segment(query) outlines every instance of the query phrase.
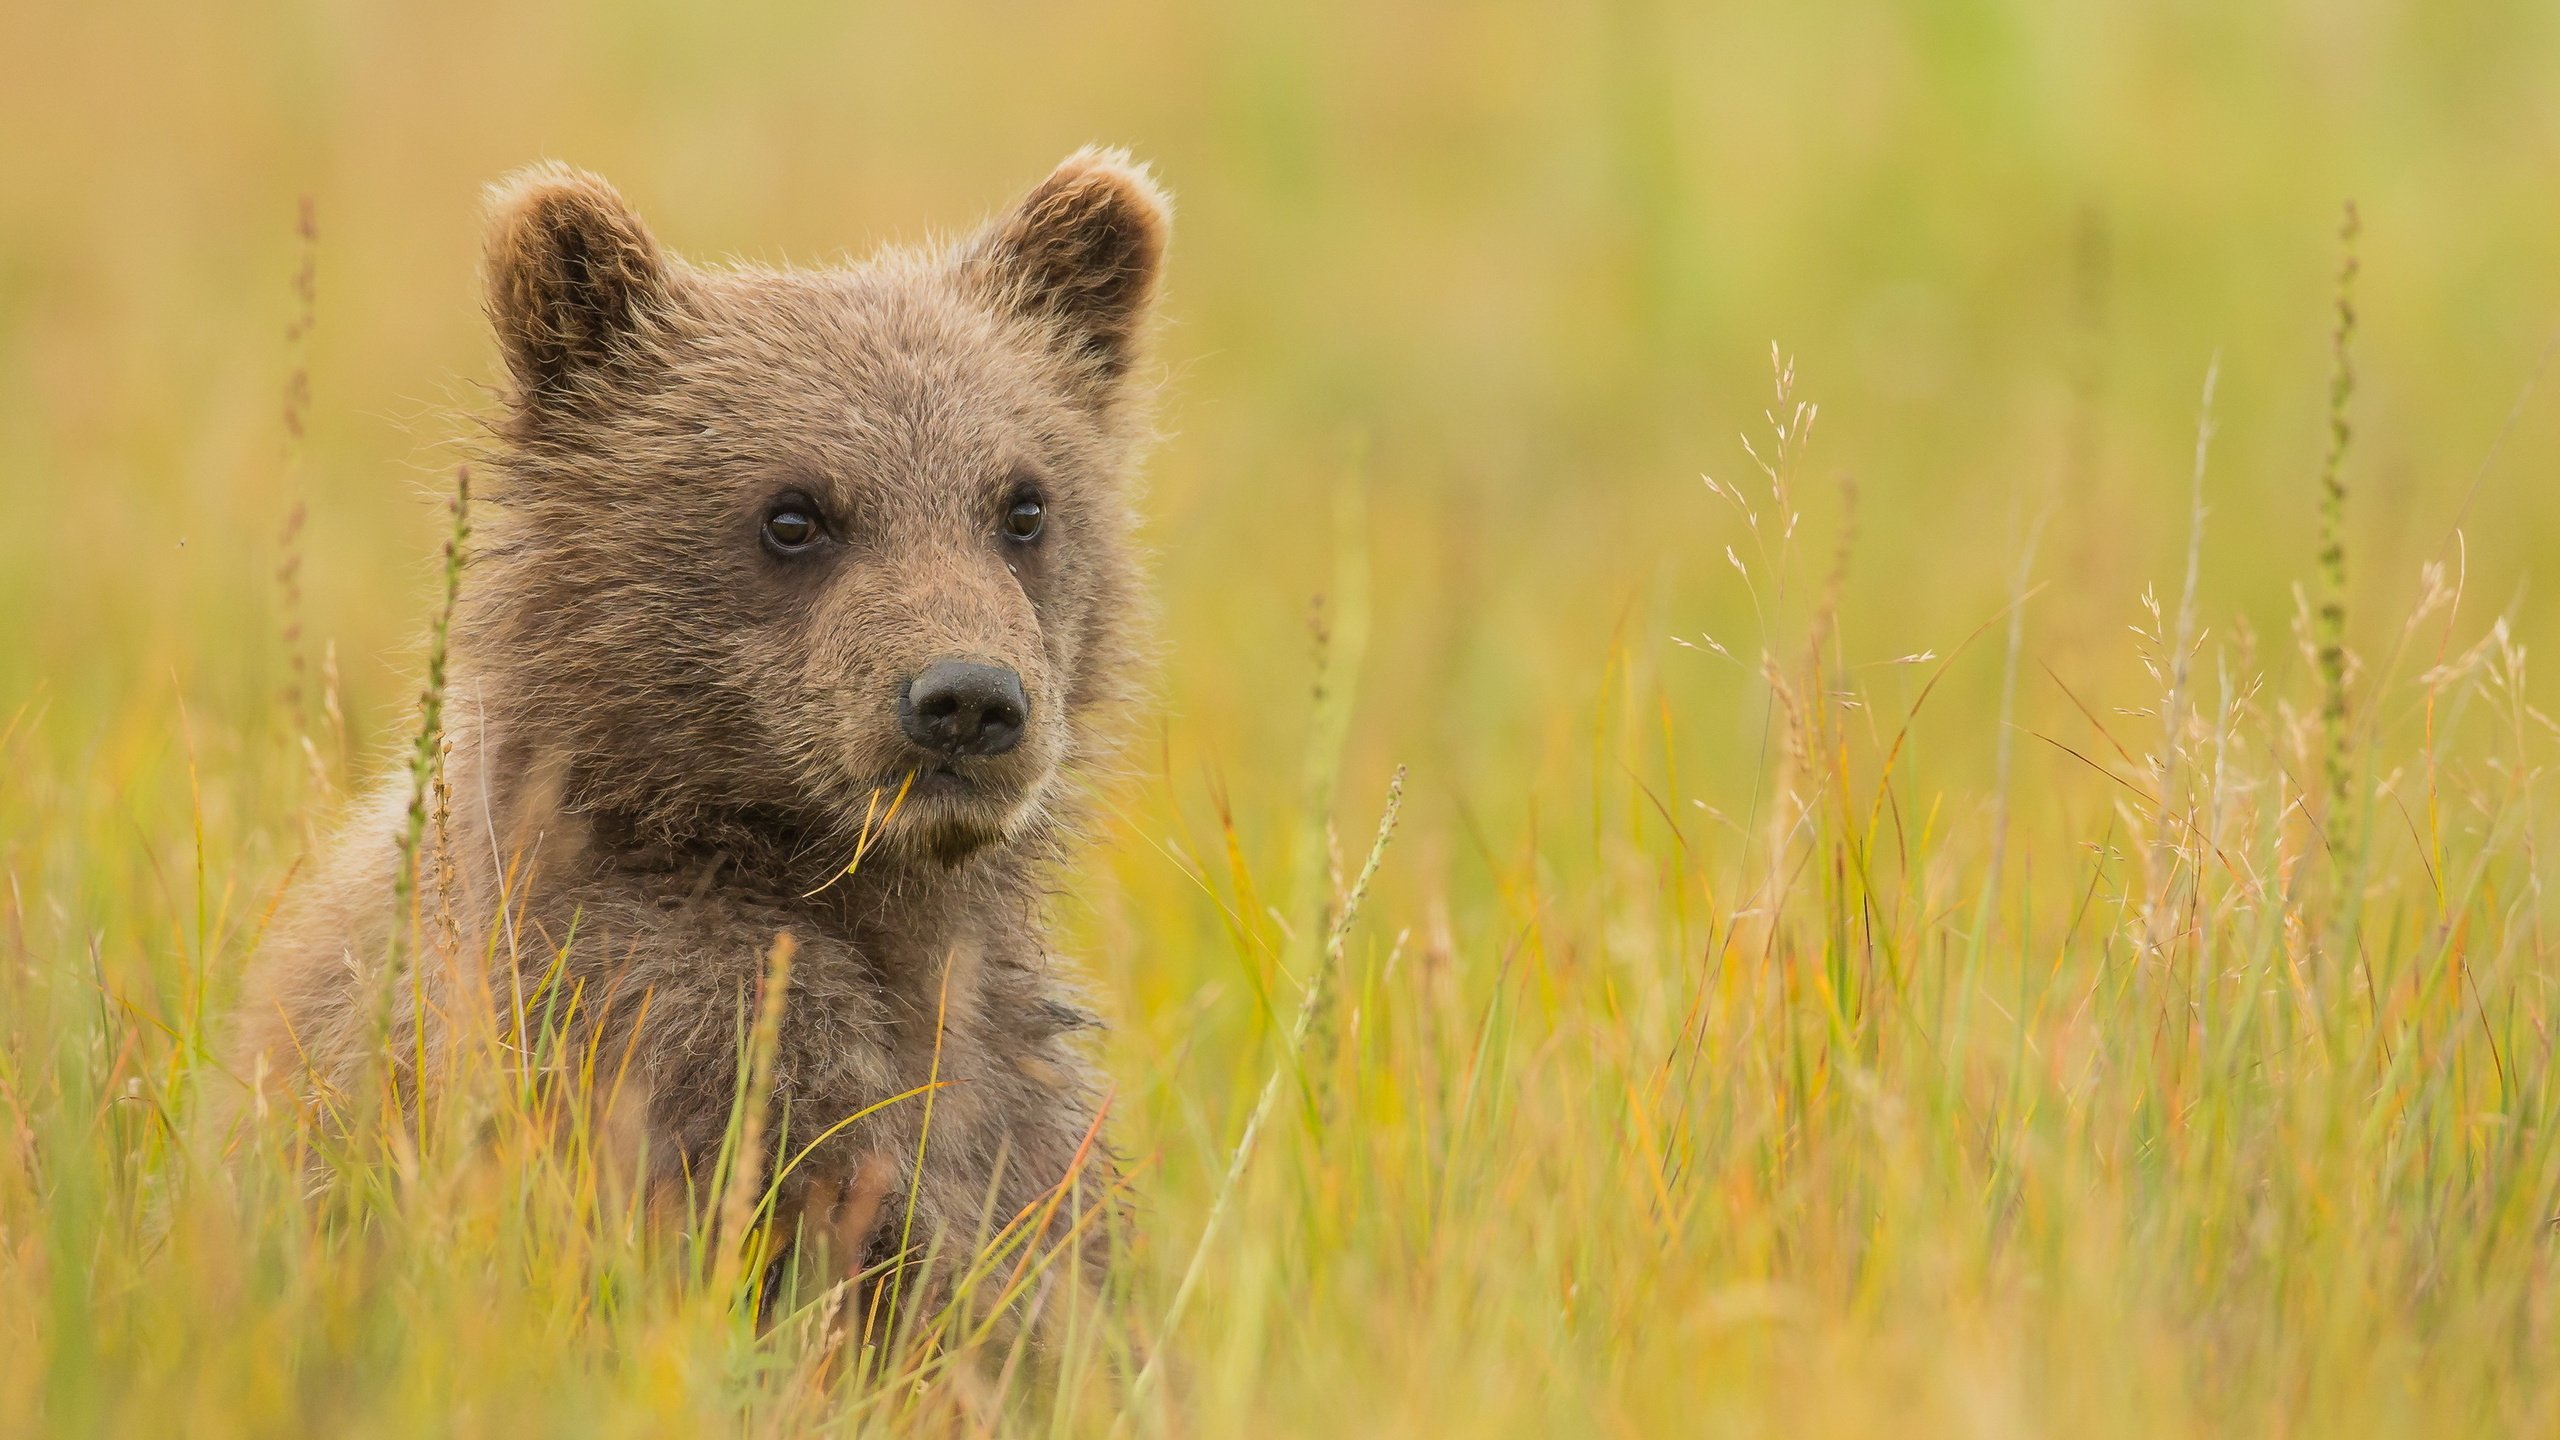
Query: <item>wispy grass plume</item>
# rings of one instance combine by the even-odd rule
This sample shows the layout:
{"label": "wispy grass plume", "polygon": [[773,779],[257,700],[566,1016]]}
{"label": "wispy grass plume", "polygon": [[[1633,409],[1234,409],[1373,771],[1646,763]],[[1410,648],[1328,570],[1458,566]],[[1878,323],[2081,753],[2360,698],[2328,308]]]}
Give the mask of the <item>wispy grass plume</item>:
{"label": "wispy grass plume", "polygon": [[2352,347],[2357,321],[2354,291],[2359,269],[2360,218],[2353,200],[2344,204],[2339,233],[2340,257],[2335,286],[2335,323],[2331,347],[2331,376],[2328,394],[2328,444],[2320,475],[2320,542],[2318,565],[2323,593],[2318,611],[2317,658],[2321,681],[2323,762],[2328,788],[2328,815],[2342,819],[2351,784],[2348,713],[2349,659],[2346,644],[2346,605],[2347,585],[2345,464],[2353,434],[2350,411],[2356,384]]}

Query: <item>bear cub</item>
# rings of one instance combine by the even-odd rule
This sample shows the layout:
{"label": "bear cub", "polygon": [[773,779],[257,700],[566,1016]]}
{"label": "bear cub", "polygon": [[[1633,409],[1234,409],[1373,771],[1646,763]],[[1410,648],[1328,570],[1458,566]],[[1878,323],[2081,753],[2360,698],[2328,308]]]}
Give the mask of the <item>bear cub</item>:
{"label": "bear cub", "polygon": [[1118,152],[1085,150],[972,236],[832,269],[692,264],[667,252],[609,184],[558,164],[524,170],[494,189],[485,260],[486,303],[507,373],[450,643],[443,815],[420,857],[417,908],[460,933],[402,962],[396,909],[410,782],[386,783],[296,890],[253,965],[239,1017],[239,1073],[269,1095],[341,1124],[390,1055],[436,1054],[473,1005],[506,1036],[565,1016],[566,1046],[620,1079],[607,1128],[625,1134],[651,1207],[703,1203],[740,1088],[741,1049],[767,956],[786,933],[795,951],[771,1074],[764,1175],[784,1166],[775,1232],[827,1238],[836,1275],[885,1272],[1044,1214],[1053,1240],[1109,1201],[1116,1172],[1097,1136],[1097,1089],[1073,1033],[1092,1024],[1044,942],[1043,902],[1133,669],[1138,609],[1128,487],[1147,407],[1137,367],[1168,233],[1169,205],[1146,171]]}

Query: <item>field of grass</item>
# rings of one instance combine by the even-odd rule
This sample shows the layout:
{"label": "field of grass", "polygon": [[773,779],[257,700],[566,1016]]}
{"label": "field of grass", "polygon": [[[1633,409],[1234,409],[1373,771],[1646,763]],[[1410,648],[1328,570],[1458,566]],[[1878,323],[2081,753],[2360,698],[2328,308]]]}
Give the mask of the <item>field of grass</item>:
{"label": "field of grass", "polygon": [[[2554,721],[2527,654],[2560,638],[2560,375],[2560,9],[2487,0],[2212,5],[1491,3],[974,5],[0,5],[0,945],[0,1434],[2512,1435],[2560,1432],[2560,1000],[2543,911]],[[276,895],[348,797],[411,744],[451,466],[496,366],[475,308],[479,186],[546,154],[607,173],[683,252],[810,260],[968,223],[1094,139],[1150,158],[1178,199],[1147,510],[1163,636],[1155,703],[1057,918],[1113,1027],[1101,1045],[1138,1220],[1112,1292],[1030,1365],[959,1333],[861,1366],[810,1312],[759,1333],[709,1264],[651,1241],[502,1076],[480,1082],[477,1131],[400,1147],[306,1195],[267,1144],[210,1154],[189,1124],[219,1021]]]}

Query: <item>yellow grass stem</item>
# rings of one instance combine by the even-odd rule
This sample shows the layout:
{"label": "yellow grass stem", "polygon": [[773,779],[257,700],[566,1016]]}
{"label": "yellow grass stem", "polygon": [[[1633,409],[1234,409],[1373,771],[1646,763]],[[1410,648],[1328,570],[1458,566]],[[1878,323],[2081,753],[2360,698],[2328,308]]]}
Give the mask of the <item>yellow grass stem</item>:
{"label": "yellow grass stem", "polygon": [[731,1164],[718,1206],[716,1261],[710,1293],[723,1305],[736,1303],[742,1266],[761,1241],[755,1227],[756,1199],[763,1190],[763,1165],[775,1059],[788,995],[796,942],[788,931],[778,933],[767,955],[746,1053],[742,1119]]}
{"label": "yellow grass stem", "polygon": [[[1325,981],[1339,962],[1341,951],[1395,829],[1403,798],[1404,770],[1400,765],[1390,779],[1387,799],[1375,837],[1358,876],[1344,898],[1341,913],[1324,941],[1324,963],[1312,970],[1284,1047],[1275,1060],[1233,1149],[1195,1245],[1155,1334],[1164,1342],[1176,1334],[1271,1113],[1286,1079],[1295,1072],[1325,998]],[[1129,1413],[1141,1412],[1159,1379],[1164,1351],[1161,1344],[1150,1353],[1131,1390]]]}

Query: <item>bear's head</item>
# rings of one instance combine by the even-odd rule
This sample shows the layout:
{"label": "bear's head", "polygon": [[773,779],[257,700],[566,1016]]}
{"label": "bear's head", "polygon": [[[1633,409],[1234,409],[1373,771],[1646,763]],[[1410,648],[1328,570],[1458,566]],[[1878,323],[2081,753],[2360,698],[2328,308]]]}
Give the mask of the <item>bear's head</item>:
{"label": "bear's head", "polygon": [[1100,743],[1099,711],[1128,679],[1134,594],[1128,473],[1146,409],[1134,374],[1168,232],[1168,202],[1142,169],[1117,152],[1084,151],[967,239],[827,270],[694,265],[667,253],[610,185],[556,164],[523,171],[495,189],[486,260],[487,305],[511,381],[499,425],[493,519],[483,524],[456,655],[482,685],[493,764],[548,768],[560,803],[666,839],[741,829],[841,851],[867,835],[893,853],[952,864],[992,843],[1044,832],[1074,768]]}

